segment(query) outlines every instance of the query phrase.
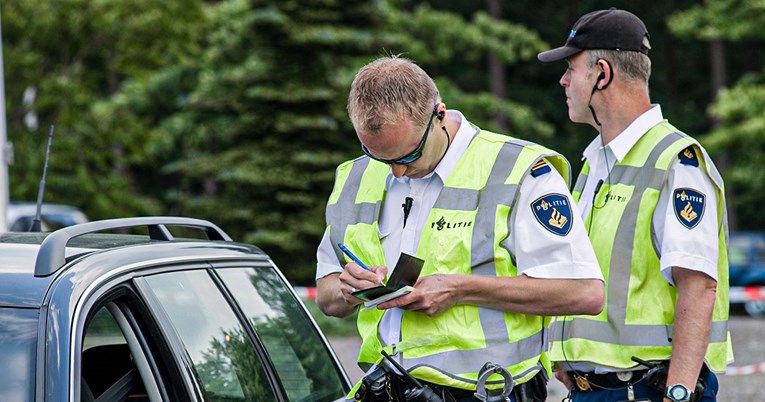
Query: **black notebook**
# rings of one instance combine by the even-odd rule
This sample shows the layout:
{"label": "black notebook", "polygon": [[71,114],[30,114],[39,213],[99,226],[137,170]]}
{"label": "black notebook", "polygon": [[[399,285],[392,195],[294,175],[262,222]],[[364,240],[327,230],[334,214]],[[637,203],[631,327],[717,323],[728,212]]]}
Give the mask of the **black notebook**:
{"label": "black notebook", "polygon": [[424,261],[421,259],[402,252],[394,269],[385,286],[380,286],[356,291],[351,294],[365,301],[365,308],[373,307],[380,303],[403,295],[412,291],[421,271]]}

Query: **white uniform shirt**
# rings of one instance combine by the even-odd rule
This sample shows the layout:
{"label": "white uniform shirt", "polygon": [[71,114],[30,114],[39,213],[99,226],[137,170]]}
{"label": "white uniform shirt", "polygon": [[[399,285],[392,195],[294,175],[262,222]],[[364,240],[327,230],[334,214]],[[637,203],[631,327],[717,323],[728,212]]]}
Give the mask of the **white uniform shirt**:
{"label": "white uniform shirt", "polygon": [[[703,272],[717,281],[718,238],[717,199],[714,184],[702,168],[683,164],[676,158],[669,168],[668,183],[660,192],[658,203],[653,215],[652,240],[659,248],[661,273],[670,284],[674,285],[671,275],[671,268],[675,266]],[[607,145],[603,147],[599,134],[583,152],[583,158],[589,162],[590,171],[578,205],[584,219],[591,208],[597,184],[601,179],[605,183],[609,182],[608,176],[616,161],[621,161],[642,136],[656,125],[662,123],[664,119],[659,105],[653,105],[651,109],[643,114]],[[672,195],[675,188],[691,188],[705,195],[705,210],[698,225],[690,229],[680,223],[675,214]],[[613,368],[598,366],[583,362],[570,362],[562,367],[586,372],[593,371],[600,373],[618,371]]]}
{"label": "white uniform shirt", "polygon": [[[667,186],[661,189],[659,201],[653,216],[653,242],[659,247],[661,271],[666,280],[673,285],[670,269],[674,266],[700,271],[717,280],[718,241],[717,197],[714,184],[702,168],[679,163],[679,159],[675,159],[670,166]],[[621,161],[642,136],[656,125],[664,121],[660,106],[654,106],[638,118],[604,148],[602,144],[601,137],[597,136],[584,151],[583,156],[590,164],[590,171],[578,205],[583,217],[590,211],[598,181],[609,182],[608,175],[616,161]],[[691,188],[705,195],[705,204],[704,213],[698,225],[691,229],[681,224],[675,215],[672,194],[676,188]]]}
{"label": "white uniform shirt", "polygon": [[[510,226],[509,251],[515,259],[519,274],[540,278],[579,279],[603,279],[580,216],[563,178],[553,168],[551,172],[535,177],[529,176],[522,182],[518,199],[511,213]],[[434,171],[423,178],[413,179],[406,177],[396,178],[389,174],[387,182],[387,192],[380,219],[380,236],[387,266],[394,267],[401,252],[416,255],[419,239],[426,220],[445,182],[477,132],[459,111],[448,110],[449,119],[462,123],[457,133],[450,133],[452,142],[446,154]],[[565,236],[554,234],[537,221],[531,209],[531,203],[549,193],[559,193],[568,197],[571,210],[571,231]],[[317,250],[317,279],[342,270],[326,233]],[[397,342],[400,338],[400,324],[402,309],[387,310],[379,327],[381,339],[385,345]],[[405,228],[402,205],[407,197],[411,197],[413,201]],[[431,135],[445,135],[438,128]]]}

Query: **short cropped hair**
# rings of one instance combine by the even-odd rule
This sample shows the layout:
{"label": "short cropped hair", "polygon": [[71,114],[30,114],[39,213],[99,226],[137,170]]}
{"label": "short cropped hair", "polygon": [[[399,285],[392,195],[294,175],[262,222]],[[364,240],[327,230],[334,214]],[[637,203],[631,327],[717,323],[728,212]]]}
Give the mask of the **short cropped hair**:
{"label": "short cropped hair", "polygon": [[398,123],[405,119],[415,127],[425,126],[432,114],[437,88],[431,77],[421,68],[409,59],[393,55],[377,59],[362,67],[357,73],[352,83],[347,105],[348,113],[356,131],[375,136],[384,126]]}
{"label": "short cropped hair", "polygon": [[620,76],[623,81],[631,83],[641,83],[648,87],[651,71],[651,62],[649,57],[642,53],[634,51],[626,51],[602,49],[594,49],[588,51],[589,55],[588,60],[588,67],[591,68],[595,66],[600,59],[607,60]]}

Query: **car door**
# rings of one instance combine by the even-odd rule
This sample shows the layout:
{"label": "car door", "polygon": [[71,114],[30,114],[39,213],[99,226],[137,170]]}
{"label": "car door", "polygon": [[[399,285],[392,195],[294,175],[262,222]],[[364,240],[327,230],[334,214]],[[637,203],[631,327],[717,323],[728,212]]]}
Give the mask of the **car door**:
{"label": "car door", "polygon": [[317,327],[274,266],[265,262],[255,266],[222,264],[214,269],[166,272],[137,278],[135,282],[159,322],[170,323],[172,334],[165,325],[164,331],[175,348],[183,348],[176,355],[183,356],[204,399],[211,402],[252,401],[332,401],[342,399],[349,389],[347,377]]}
{"label": "car door", "polygon": [[257,268],[218,264],[214,272],[248,322],[259,342],[265,350],[269,360],[289,401],[332,401],[341,399],[348,393],[350,385],[345,373],[321,332],[280,273],[272,267],[261,267]]}
{"label": "car door", "polygon": [[87,312],[81,336],[75,335],[72,377],[69,382],[77,401],[96,402],[231,401],[275,401],[286,400],[265,354],[259,351],[248,332],[246,321],[241,320],[205,265],[193,264],[188,266],[156,267],[114,278],[92,294],[80,309]]}

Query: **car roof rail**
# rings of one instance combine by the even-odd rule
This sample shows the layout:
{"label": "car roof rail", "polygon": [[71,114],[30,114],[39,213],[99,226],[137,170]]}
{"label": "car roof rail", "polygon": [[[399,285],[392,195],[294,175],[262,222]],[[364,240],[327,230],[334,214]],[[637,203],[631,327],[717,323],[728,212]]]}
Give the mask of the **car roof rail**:
{"label": "car roof rail", "polygon": [[81,235],[116,229],[136,227],[147,227],[150,239],[154,240],[169,241],[175,239],[166,226],[177,226],[194,228],[202,230],[210,240],[233,241],[226,233],[216,225],[208,221],[199,219],[180,217],[163,217],[139,217],[112,219],[89,222],[66,227],[50,233],[43,241],[38,252],[35,265],[35,276],[39,277],[51,275],[65,265],[66,261],[65,250],[70,240]]}

